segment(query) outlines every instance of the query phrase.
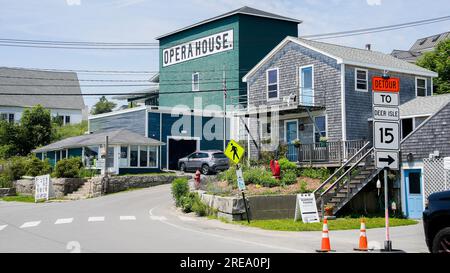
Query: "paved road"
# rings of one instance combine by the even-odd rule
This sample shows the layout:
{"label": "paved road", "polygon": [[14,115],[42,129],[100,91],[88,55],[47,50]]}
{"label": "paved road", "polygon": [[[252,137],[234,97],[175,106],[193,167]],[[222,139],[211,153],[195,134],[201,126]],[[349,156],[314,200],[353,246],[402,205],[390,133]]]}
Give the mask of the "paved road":
{"label": "paved road", "polygon": [[[0,202],[0,252],[168,252],[313,252],[320,246],[321,232],[285,232],[267,231],[224,223],[181,213],[173,207],[169,184],[146,189],[114,194],[93,199],[56,203],[43,203],[37,204],[6,202]],[[427,252],[423,237],[422,225],[391,228],[393,246],[409,252]],[[330,231],[331,245],[339,252],[351,252],[358,242],[359,231]],[[372,229],[367,232],[369,245],[378,246],[383,244],[384,229]]]}

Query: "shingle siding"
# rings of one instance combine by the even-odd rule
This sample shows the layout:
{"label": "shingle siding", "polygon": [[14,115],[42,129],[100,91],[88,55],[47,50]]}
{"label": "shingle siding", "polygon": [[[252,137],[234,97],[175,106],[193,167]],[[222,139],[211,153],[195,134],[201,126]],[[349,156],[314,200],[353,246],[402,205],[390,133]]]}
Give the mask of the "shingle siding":
{"label": "shingle siding", "polygon": [[[372,135],[370,130],[372,130],[367,119],[372,118],[372,86],[371,79],[375,76],[383,76],[383,71],[379,70],[369,69],[362,67],[358,67],[346,65],[345,68],[345,84],[346,120],[347,140],[353,140],[366,138],[367,139]],[[416,97],[415,82],[416,76],[414,75],[391,72],[389,72],[389,75],[400,79],[400,103],[402,104],[415,98]],[[368,70],[368,91],[366,92],[355,90],[355,68],[360,68]],[[431,96],[431,79],[427,77],[427,94]]]}
{"label": "shingle siding", "polygon": [[441,157],[450,157],[450,103],[433,116],[416,131],[411,134],[401,145],[402,157],[403,162],[407,162],[407,155],[411,152],[415,160],[421,160],[429,157],[429,154],[435,151],[439,151]]}

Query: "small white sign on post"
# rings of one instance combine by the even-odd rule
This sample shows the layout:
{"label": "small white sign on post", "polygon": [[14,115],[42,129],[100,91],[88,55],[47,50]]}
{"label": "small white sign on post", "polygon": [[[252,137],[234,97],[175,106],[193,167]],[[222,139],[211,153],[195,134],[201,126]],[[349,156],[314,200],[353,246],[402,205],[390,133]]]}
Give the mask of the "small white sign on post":
{"label": "small white sign on post", "polygon": [[37,176],[35,178],[35,202],[36,202],[41,199],[45,199],[48,200],[50,195],[51,187],[51,183],[50,176],[48,173],[47,175]]}
{"label": "small white sign on post", "polygon": [[302,221],[305,223],[309,223],[320,222],[320,219],[318,213],[316,201],[315,196],[312,192],[307,194],[297,194],[296,201],[295,216],[294,220],[297,221],[299,212],[301,213]]}
{"label": "small white sign on post", "polygon": [[237,169],[236,172],[237,178],[237,182],[239,190],[243,191],[246,188],[243,176],[242,169]]}

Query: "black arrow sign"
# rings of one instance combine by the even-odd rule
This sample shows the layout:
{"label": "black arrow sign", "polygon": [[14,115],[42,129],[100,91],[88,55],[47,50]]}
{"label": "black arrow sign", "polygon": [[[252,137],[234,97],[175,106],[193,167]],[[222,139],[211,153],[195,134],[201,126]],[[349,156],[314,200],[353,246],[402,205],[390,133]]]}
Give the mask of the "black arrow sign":
{"label": "black arrow sign", "polygon": [[379,158],[379,161],[382,162],[387,162],[388,164],[389,165],[393,163],[394,161],[395,163],[395,159],[389,155],[388,156],[387,158]]}

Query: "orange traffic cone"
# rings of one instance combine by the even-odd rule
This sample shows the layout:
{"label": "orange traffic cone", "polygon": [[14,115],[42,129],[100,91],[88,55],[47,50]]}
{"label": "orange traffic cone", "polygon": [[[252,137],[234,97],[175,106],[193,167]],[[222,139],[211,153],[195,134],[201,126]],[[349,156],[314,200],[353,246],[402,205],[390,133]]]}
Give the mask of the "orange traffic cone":
{"label": "orange traffic cone", "polygon": [[359,246],[358,248],[354,248],[354,250],[359,251],[368,251],[368,243],[366,233],[365,219],[361,219],[360,235]]}
{"label": "orange traffic cone", "polygon": [[316,250],[316,252],[330,252],[335,250],[331,250],[329,235],[328,228],[327,219],[325,218],[324,217],[323,224],[322,239],[321,248],[320,250]]}

